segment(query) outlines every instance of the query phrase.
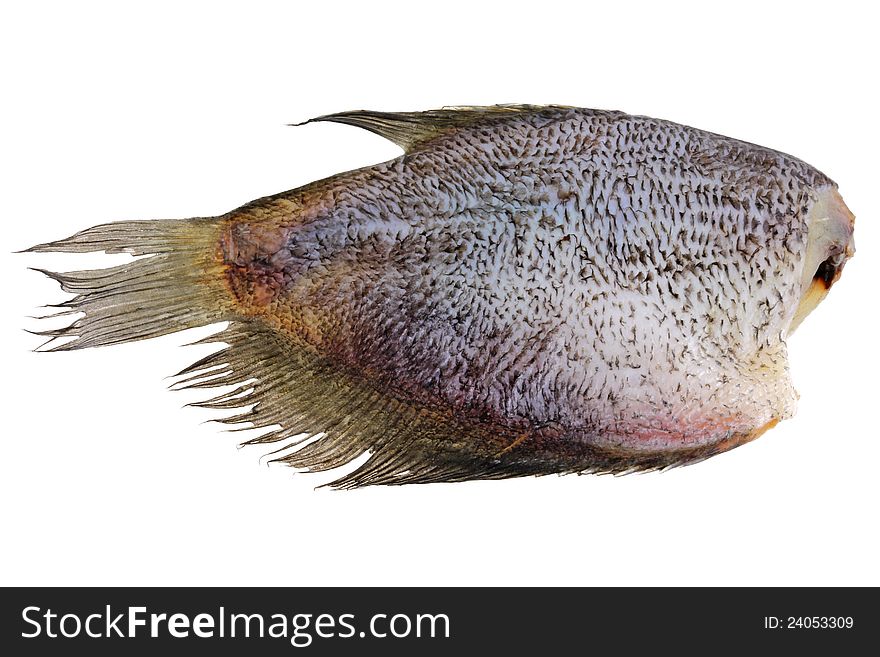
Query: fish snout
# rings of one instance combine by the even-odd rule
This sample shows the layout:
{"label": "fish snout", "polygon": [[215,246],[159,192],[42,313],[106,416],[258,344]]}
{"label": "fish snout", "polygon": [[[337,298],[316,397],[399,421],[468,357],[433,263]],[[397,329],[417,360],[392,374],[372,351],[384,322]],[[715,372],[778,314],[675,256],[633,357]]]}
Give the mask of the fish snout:
{"label": "fish snout", "polygon": [[840,278],[845,264],[855,254],[854,231],[854,215],[846,205],[835,187],[829,186],[819,192],[818,198],[807,218],[808,233],[806,250],[801,280],[801,299],[790,326],[788,333],[793,333],[807,315],[823,300],[834,283]]}

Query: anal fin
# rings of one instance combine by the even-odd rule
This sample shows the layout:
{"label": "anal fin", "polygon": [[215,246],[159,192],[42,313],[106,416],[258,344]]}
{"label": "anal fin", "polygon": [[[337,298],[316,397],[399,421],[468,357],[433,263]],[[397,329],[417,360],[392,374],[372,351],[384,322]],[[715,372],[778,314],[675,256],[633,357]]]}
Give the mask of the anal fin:
{"label": "anal fin", "polygon": [[505,463],[492,458],[498,445],[485,446],[485,457],[466,447],[482,445],[485,438],[453,419],[394,396],[334,364],[307,347],[269,327],[260,318],[232,321],[226,329],[201,341],[205,343],[222,342],[228,345],[177,374],[184,379],[177,389],[226,387],[232,389],[195,406],[217,409],[246,408],[242,413],[218,420],[234,430],[263,428],[268,431],[243,443],[247,445],[283,444],[274,452],[280,454],[273,460],[305,471],[324,471],[342,467],[369,452],[371,457],[357,469],[328,484],[337,488],[412,483],[444,482],[538,474],[541,469],[512,461]]}

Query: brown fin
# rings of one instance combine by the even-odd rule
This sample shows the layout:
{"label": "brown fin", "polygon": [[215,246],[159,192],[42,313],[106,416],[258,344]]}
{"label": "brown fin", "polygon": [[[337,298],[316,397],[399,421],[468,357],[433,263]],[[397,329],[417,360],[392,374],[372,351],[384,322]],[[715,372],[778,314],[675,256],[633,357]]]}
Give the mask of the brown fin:
{"label": "brown fin", "polygon": [[419,145],[459,128],[472,125],[478,122],[520,114],[532,113],[553,109],[562,109],[562,106],[513,105],[495,105],[493,106],[468,106],[452,107],[421,112],[392,113],[360,110],[337,113],[313,118],[303,123],[330,121],[351,125],[368,130],[393,142],[409,153]]}
{"label": "brown fin", "polygon": [[63,290],[77,296],[58,305],[62,310],[51,317],[72,314],[82,314],[67,327],[34,333],[51,338],[47,344],[57,339],[71,337],[75,339],[46,349],[51,352],[122,343],[155,337],[178,331],[230,319],[228,296],[219,286],[222,276],[218,254],[220,220],[199,218],[186,220],[161,220],[120,222],[100,225],[80,232],[66,239],[34,246],[26,251],[80,253],[98,251],[146,256],[124,264],[104,269],[60,273],[38,270],[60,283]]}
{"label": "brown fin", "polygon": [[178,389],[232,387],[216,397],[192,405],[212,409],[245,409],[240,414],[217,420],[238,430],[263,427],[269,431],[243,443],[247,445],[284,443],[272,453],[281,453],[274,460],[305,471],[325,471],[344,466],[369,451],[371,457],[356,470],[327,485],[339,488],[411,483],[448,482],[484,478],[502,478],[539,473],[536,467],[474,456],[461,442],[473,437],[453,420],[397,399],[333,365],[325,359],[255,319],[233,321],[224,331],[204,339],[201,343],[224,342],[227,346],[175,375],[183,378],[171,387]]}

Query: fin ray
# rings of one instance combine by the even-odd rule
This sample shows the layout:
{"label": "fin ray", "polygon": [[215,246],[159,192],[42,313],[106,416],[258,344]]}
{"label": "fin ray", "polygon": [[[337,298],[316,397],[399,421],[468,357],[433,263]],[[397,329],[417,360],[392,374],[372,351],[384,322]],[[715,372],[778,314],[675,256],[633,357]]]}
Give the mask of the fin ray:
{"label": "fin ray", "polygon": [[449,132],[483,121],[552,109],[563,109],[563,106],[553,105],[544,106],[536,105],[495,105],[493,106],[456,106],[421,112],[401,112],[397,113],[359,110],[336,113],[317,117],[304,122],[335,122],[354,126],[367,130],[387,139],[410,153],[420,145]]}
{"label": "fin ray", "polygon": [[42,269],[37,270],[58,282],[64,291],[76,295],[62,304],[80,316],[67,326],[52,332],[53,338],[73,337],[69,341],[46,350],[60,351],[115,344],[150,338],[230,319],[228,304],[224,304],[225,293],[219,286],[223,276],[216,255],[220,222],[216,219],[189,219],[121,222],[96,226],[61,240],[37,245],[26,250],[32,252],[63,252],[78,253],[101,251],[141,256],[131,262],[103,269],[57,273]]}

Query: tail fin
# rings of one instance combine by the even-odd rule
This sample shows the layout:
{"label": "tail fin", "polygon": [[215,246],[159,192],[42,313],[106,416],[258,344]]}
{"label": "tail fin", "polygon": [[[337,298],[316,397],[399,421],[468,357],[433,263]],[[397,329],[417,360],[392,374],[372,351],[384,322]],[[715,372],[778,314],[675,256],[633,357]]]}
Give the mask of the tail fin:
{"label": "tail fin", "polygon": [[73,340],[45,349],[51,352],[122,343],[154,337],[223,320],[229,317],[226,292],[221,289],[223,279],[220,252],[220,218],[198,218],[185,220],[134,221],[103,224],[80,232],[66,239],[34,246],[28,252],[64,252],[79,253],[97,251],[145,256],[131,262],[105,269],[58,273],[37,269],[61,284],[64,291],[75,294],[74,298],[55,306],[63,310],[49,317],[81,313],[80,317],[64,328],[35,332],[51,339],[43,347],[57,339],[76,336]]}

